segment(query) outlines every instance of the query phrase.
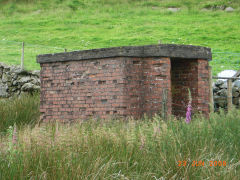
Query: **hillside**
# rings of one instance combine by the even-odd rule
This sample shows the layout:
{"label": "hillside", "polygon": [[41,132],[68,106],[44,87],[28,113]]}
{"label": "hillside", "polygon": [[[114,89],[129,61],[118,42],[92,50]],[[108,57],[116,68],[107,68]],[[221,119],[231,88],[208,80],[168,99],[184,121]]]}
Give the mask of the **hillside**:
{"label": "hillside", "polygon": [[[32,0],[13,1],[1,0],[0,13],[0,62],[5,62],[11,64],[19,64],[21,55],[21,42],[25,41],[25,60],[27,69],[39,69],[39,65],[36,62],[36,55],[46,53],[62,52],[66,47],[67,51],[117,46],[136,45],[157,44],[159,40],[163,43],[186,44],[198,45],[211,47],[214,53],[214,60],[210,63],[213,67],[214,74],[224,69],[240,69],[240,35],[240,1],[236,0],[229,1],[225,0],[183,0],[179,1],[175,0],[144,0],[119,0],[55,0],[51,1],[43,0]],[[181,10],[177,12],[172,12],[166,8],[177,7]],[[234,8],[234,12],[227,12],[223,10],[229,6]]]}

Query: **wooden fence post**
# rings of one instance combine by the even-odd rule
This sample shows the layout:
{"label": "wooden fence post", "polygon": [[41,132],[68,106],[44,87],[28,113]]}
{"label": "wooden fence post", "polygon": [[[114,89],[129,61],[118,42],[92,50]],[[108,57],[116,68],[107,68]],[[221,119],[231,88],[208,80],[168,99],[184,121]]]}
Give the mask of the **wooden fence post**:
{"label": "wooden fence post", "polygon": [[23,71],[24,67],[24,42],[22,42],[22,50],[21,63],[21,68]]}
{"label": "wooden fence post", "polygon": [[211,113],[214,112],[214,105],[213,94],[212,79],[212,68],[213,67],[209,66],[209,86],[210,90],[209,88],[210,92],[210,97],[209,95],[210,101],[210,111]]}
{"label": "wooden fence post", "polygon": [[239,105],[238,103],[238,109],[240,106],[240,98],[238,99],[239,103],[238,101]]}
{"label": "wooden fence post", "polygon": [[[238,77],[240,75],[240,71],[239,69],[233,77]],[[240,105],[240,98],[238,99],[239,103],[239,107]]]}
{"label": "wooden fence post", "polygon": [[230,111],[232,107],[232,79],[228,79],[227,82],[227,103],[228,111]]}

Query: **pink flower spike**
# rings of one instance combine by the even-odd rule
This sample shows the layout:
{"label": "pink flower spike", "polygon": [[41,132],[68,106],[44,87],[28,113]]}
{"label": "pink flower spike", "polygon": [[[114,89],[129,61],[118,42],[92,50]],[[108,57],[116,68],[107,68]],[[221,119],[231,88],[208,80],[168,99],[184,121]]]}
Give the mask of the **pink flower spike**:
{"label": "pink flower spike", "polygon": [[187,124],[190,123],[191,119],[191,113],[192,107],[190,101],[187,107],[186,117],[186,121],[185,121]]}

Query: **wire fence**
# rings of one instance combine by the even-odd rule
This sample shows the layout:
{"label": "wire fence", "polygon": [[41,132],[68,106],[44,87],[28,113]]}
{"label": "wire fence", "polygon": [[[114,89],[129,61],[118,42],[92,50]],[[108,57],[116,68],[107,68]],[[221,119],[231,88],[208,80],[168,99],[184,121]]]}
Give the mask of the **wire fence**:
{"label": "wire fence", "polygon": [[[223,52],[220,50],[216,49],[212,49],[213,60],[209,63],[212,67],[213,76],[214,75],[216,75],[218,71],[219,72],[226,69],[239,70],[240,68],[240,53],[236,52]],[[39,69],[40,67],[38,63],[36,63],[36,56],[40,54],[44,54],[55,53],[64,52],[66,48],[62,47],[57,47],[41,45],[36,44],[24,43],[24,65],[26,69]],[[3,62],[8,64],[19,65],[21,64],[22,48],[22,42],[4,40],[0,40],[0,62]],[[67,51],[73,51],[73,49],[67,49]]]}
{"label": "wire fence", "polygon": [[[66,48],[48,46],[42,45],[32,44],[28,43],[24,43],[24,64],[27,70],[28,69],[39,69],[40,65],[36,63],[36,56],[40,54],[46,54],[53,53],[64,52]],[[14,65],[20,65],[21,63],[22,49],[22,42],[0,40],[0,62],[1,62]]]}

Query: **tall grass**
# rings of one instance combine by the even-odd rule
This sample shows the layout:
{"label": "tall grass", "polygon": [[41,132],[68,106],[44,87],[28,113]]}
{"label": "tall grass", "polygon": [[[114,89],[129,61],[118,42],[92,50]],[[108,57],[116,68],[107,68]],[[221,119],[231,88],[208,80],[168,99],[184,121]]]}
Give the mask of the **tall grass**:
{"label": "tall grass", "polygon": [[39,106],[40,102],[39,98],[39,94],[36,94],[32,95],[23,95],[19,97],[15,97],[11,99],[0,99],[0,132],[6,131],[6,130],[9,126],[13,126],[15,124],[19,126],[27,124],[31,124],[34,125],[37,121],[39,118]]}
{"label": "tall grass", "polygon": [[[151,119],[146,118],[138,121],[131,120],[125,121],[116,120],[94,121],[92,120],[70,125],[56,124],[46,124],[32,129],[27,127],[23,128],[18,131],[18,143],[14,151],[8,150],[8,146],[9,140],[2,138],[0,145],[0,179],[232,179],[238,179],[240,171],[240,130],[240,114],[239,110],[234,110],[230,113],[212,114],[209,121],[200,116],[194,117],[190,124],[173,119],[166,122],[162,121],[160,117],[156,116]],[[227,166],[210,166],[210,161],[226,161]],[[195,161],[205,161],[204,166],[191,166]],[[186,166],[179,166],[179,161],[187,161]]]}

